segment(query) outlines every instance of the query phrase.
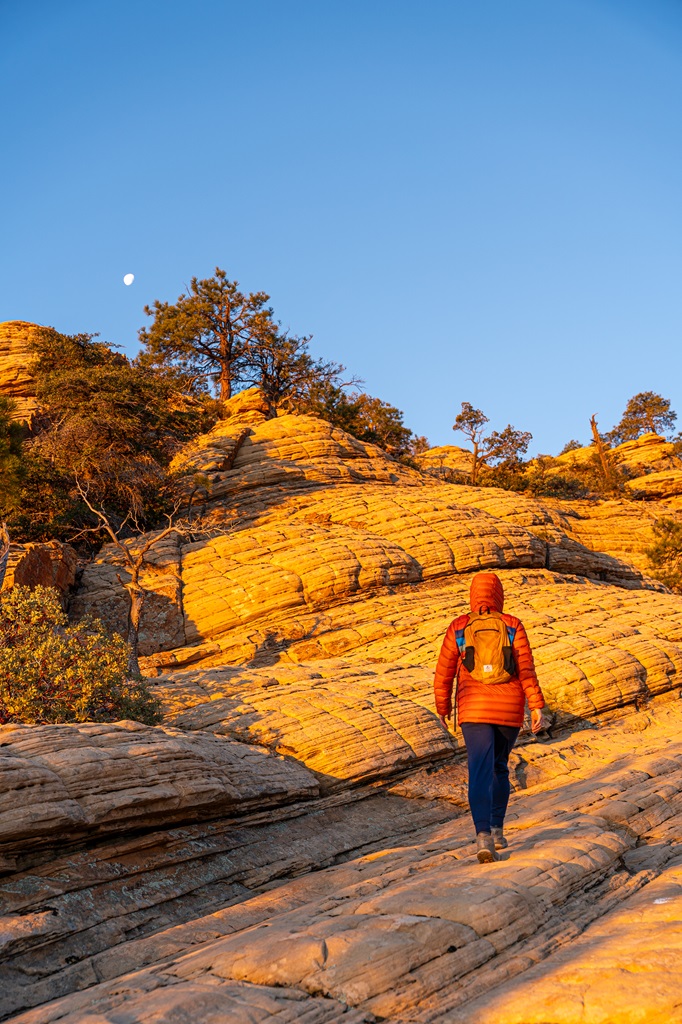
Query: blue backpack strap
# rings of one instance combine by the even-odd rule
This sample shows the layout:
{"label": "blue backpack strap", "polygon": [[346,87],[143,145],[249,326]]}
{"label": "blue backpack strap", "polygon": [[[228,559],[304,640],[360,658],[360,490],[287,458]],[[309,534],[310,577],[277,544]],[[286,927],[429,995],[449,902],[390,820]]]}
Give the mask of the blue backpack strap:
{"label": "blue backpack strap", "polygon": [[465,630],[469,622],[469,616],[467,616],[463,626],[455,631],[455,637],[460,657],[463,658],[466,650]]}
{"label": "blue backpack strap", "polygon": [[[465,657],[466,650],[465,631],[469,623],[469,616],[467,616],[466,621],[463,626],[455,631],[455,637],[459,652],[461,658]],[[518,627],[510,626],[505,621],[505,624],[509,640],[509,645],[513,646],[514,641]]]}

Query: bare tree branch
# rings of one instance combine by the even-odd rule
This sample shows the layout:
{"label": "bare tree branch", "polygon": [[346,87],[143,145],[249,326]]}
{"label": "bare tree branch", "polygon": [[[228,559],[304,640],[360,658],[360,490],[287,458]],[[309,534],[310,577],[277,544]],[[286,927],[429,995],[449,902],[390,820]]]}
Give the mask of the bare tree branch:
{"label": "bare tree branch", "polygon": [[10,546],[10,538],[5,521],[0,524],[0,588],[2,587],[6,571]]}

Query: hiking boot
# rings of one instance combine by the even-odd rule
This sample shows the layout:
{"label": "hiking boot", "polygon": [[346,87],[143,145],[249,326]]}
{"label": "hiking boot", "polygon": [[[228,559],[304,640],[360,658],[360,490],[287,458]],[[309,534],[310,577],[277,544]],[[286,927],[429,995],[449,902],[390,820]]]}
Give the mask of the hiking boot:
{"label": "hiking boot", "polygon": [[491,827],[491,834],[494,842],[494,846],[496,850],[504,849],[508,847],[508,842],[504,836],[503,831],[503,827]]}
{"label": "hiking boot", "polygon": [[493,838],[491,834],[486,832],[479,832],[476,837],[477,843],[477,858],[480,863],[488,863],[499,860],[499,856],[496,851]]}

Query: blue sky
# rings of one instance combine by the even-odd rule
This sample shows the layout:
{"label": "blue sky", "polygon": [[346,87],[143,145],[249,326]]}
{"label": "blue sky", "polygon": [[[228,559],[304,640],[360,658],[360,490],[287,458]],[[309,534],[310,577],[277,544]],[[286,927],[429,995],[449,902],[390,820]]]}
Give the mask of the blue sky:
{"label": "blue sky", "polygon": [[[65,332],[90,331],[135,353],[146,302],[176,299],[192,276],[209,276],[218,264],[247,289],[268,291],[278,318],[295,333],[312,333],[314,353],[341,362],[366,380],[367,390],[403,409],[406,424],[435,444],[464,443],[450,428],[463,400],[482,408],[496,429],[511,423],[534,434],[533,451],[556,453],[571,437],[587,442],[592,412],[607,430],[636,391],[661,391],[682,417],[682,3],[664,0],[231,0],[1,0],[0,99],[3,151],[0,167],[0,320],[23,319],[52,325]],[[121,282],[127,271],[137,275],[131,288]]]}

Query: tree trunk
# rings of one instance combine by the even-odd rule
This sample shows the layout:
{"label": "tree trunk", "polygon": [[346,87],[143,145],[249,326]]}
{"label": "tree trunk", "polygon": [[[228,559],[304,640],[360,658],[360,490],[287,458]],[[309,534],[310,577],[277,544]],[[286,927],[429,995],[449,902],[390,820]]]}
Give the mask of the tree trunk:
{"label": "tree trunk", "polygon": [[229,329],[220,335],[220,375],[219,379],[220,387],[220,400],[224,402],[230,399],[232,395],[232,365],[234,354],[234,335]]}
{"label": "tree trunk", "polygon": [[478,465],[479,461],[478,458],[479,446],[477,441],[473,441],[472,461],[472,465],[470,481],[472,486],[476,486],[478,470]]}
{"label": "tree trunk", "polygon": [[611,491],[615,490],[615,483],[613,469],[607,449],[599,434],[595,415],[593,415],[590,421],[593,438],[601,466],[605,489]]}
{"label": "tree trunk", "polygon": [[139,630],[141,615],[146,594],[145,590],[140,587],[136,580],[125,585],[130,597],[130,605],[128,615],[128,631],[127,640],[129,651],[127,669],[130,678],[140,678],[140,671],[138,657]]}
{"label": "tree trunk", "polygon": [[10,543],[9,533],[4,523],[0,524],[0,588],[1,590],[4,580],[8,559]]}
{"label": "tree trunk", "polygon": [[219,381],[220,383],[220,401],[224,402],[230,399],[232,395],[232,390],[231,369],[229,363],[222,363],[221,368]]}

